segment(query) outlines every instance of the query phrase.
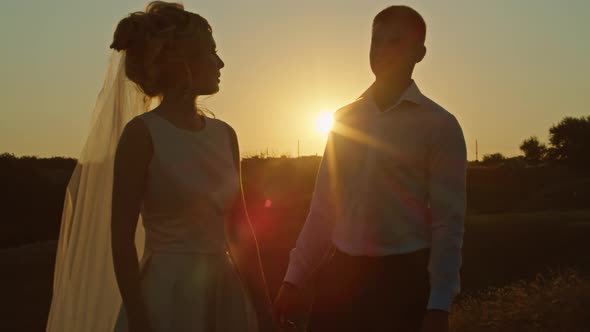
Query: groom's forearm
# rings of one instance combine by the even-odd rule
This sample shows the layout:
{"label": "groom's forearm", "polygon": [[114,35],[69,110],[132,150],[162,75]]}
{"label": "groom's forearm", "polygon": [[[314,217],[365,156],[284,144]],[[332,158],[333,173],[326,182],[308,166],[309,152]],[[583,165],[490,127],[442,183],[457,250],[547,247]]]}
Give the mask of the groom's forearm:
{"label": "groom's forearm", "polygon": [[434,309],[443,310],[448,312],[456,295],[460,292],[460,270],[462,262],[462,249],[464,230],[464,207],[462,195],[457,193],[453,193],[457,200],[456,205],[447,205],[443,214],[440,210],[436,210],[437,203],[434,203],[433,219],[431,222],[432,227],[430,257],[429,265],[430,281],[430,295],[428,303],[428,309]]}
{"label": "groom's forearm", "polygon": [[304,288],[317,270],[321,267],[330,253],[333,247],[332,238],[332,224],[319,214],[317,209],[313,208],[296,242],[296,246],[291,251],[289,257],[289,263],[285,274],[284,281],[296,286],[299,288]]}

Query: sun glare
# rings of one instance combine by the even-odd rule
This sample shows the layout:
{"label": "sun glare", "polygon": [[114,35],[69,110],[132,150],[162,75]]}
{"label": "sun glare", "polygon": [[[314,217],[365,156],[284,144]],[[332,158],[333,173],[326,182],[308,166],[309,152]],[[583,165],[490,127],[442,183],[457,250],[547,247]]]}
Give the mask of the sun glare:
{"label": "sun glare", "polygon": [[333,123],[333,117],[331,113],[327,112],[322,112],[317,119],[317,129],[319,132],[326,133],[326,134],[331,130]]}

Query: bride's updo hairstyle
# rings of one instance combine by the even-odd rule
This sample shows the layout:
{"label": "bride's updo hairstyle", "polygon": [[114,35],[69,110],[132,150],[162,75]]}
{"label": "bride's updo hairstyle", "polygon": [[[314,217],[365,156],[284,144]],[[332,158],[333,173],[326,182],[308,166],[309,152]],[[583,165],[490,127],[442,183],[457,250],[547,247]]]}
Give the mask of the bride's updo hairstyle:
{"label": "bride's updo hairstyle", "polygon": [[139,86],[145,94],[151,97],[162,96],[174,90],[183,89],[190,89],[192,77],[189,68],[190,60],[210,52],[212,40],[212,30],[207,20],[197,14],[186,11],[181,4],[155,1],[149,4],[144,12],[134,12],[119,22],[115,31],[113,41],[110,47],[118,51],[126,50],[125,63],[125,71],[128,78]]}

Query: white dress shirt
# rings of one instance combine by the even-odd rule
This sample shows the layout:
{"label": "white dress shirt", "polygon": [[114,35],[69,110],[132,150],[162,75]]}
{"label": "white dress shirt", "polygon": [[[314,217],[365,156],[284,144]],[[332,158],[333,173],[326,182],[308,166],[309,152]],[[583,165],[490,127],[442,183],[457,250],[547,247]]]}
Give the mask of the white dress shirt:
{"label": "white dress shirt", "polygon": [[461,127],[453,115],[423,95],[413,81],[395,105],[381,112],[373,100],[370,88],[358,100],[336,112],[334,126],[329,136],[317,178],[309,215],[291,253],[285,281],[301,286],[307,281],[330,253],[332,246],[351,256],[380,256],[409,253],[430,247],[429,271],[431,291],[427,308],[449,311],[453,300],[460,290],[461,249],[463,240],[465,208],[466,147]]}

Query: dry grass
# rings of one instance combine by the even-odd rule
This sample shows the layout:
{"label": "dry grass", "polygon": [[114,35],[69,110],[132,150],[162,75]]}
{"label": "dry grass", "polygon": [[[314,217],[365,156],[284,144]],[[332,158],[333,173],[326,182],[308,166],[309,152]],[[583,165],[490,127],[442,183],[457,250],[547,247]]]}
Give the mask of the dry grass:
{"label": "dry grass", "polygon": [[590,280],[578,273],[573,271],[559,273],[550,273],[546,275],[538,275],[534,281],[519,282],[509,286],[500,288],[491,288],[472,295],[467,295],[461,298],[453,309],[451,320],[452,332],[489,332],[493,331],[510,332],[525,332],[529,331],[542,332],[590,332]]}
{"label": "dry grass", "polygon": [[[462,275],[462,284],[465,295],[458,299],[451,318],[454,332],[487,332],[491,331],[510,332],[571,332],[590,332],[590,280],[582,276],[590,277],[590,210],[471,216],[467,219]],[[50,301],[55,253],[55,242],[44,242],[0,251],[0,331],[38,332],[44,330]],[[259,226],[269,227],[260,234],[266,273],[272,291],[276,292],[284,275],[289,256],[289,250],[293,246],[307,208],[283,208],[251,210]],[[572,268],[579,272],[547,273],[535,278],[536,273],[549,269],[561,270]],[[528,281],[514,283],[519,280]]]}

